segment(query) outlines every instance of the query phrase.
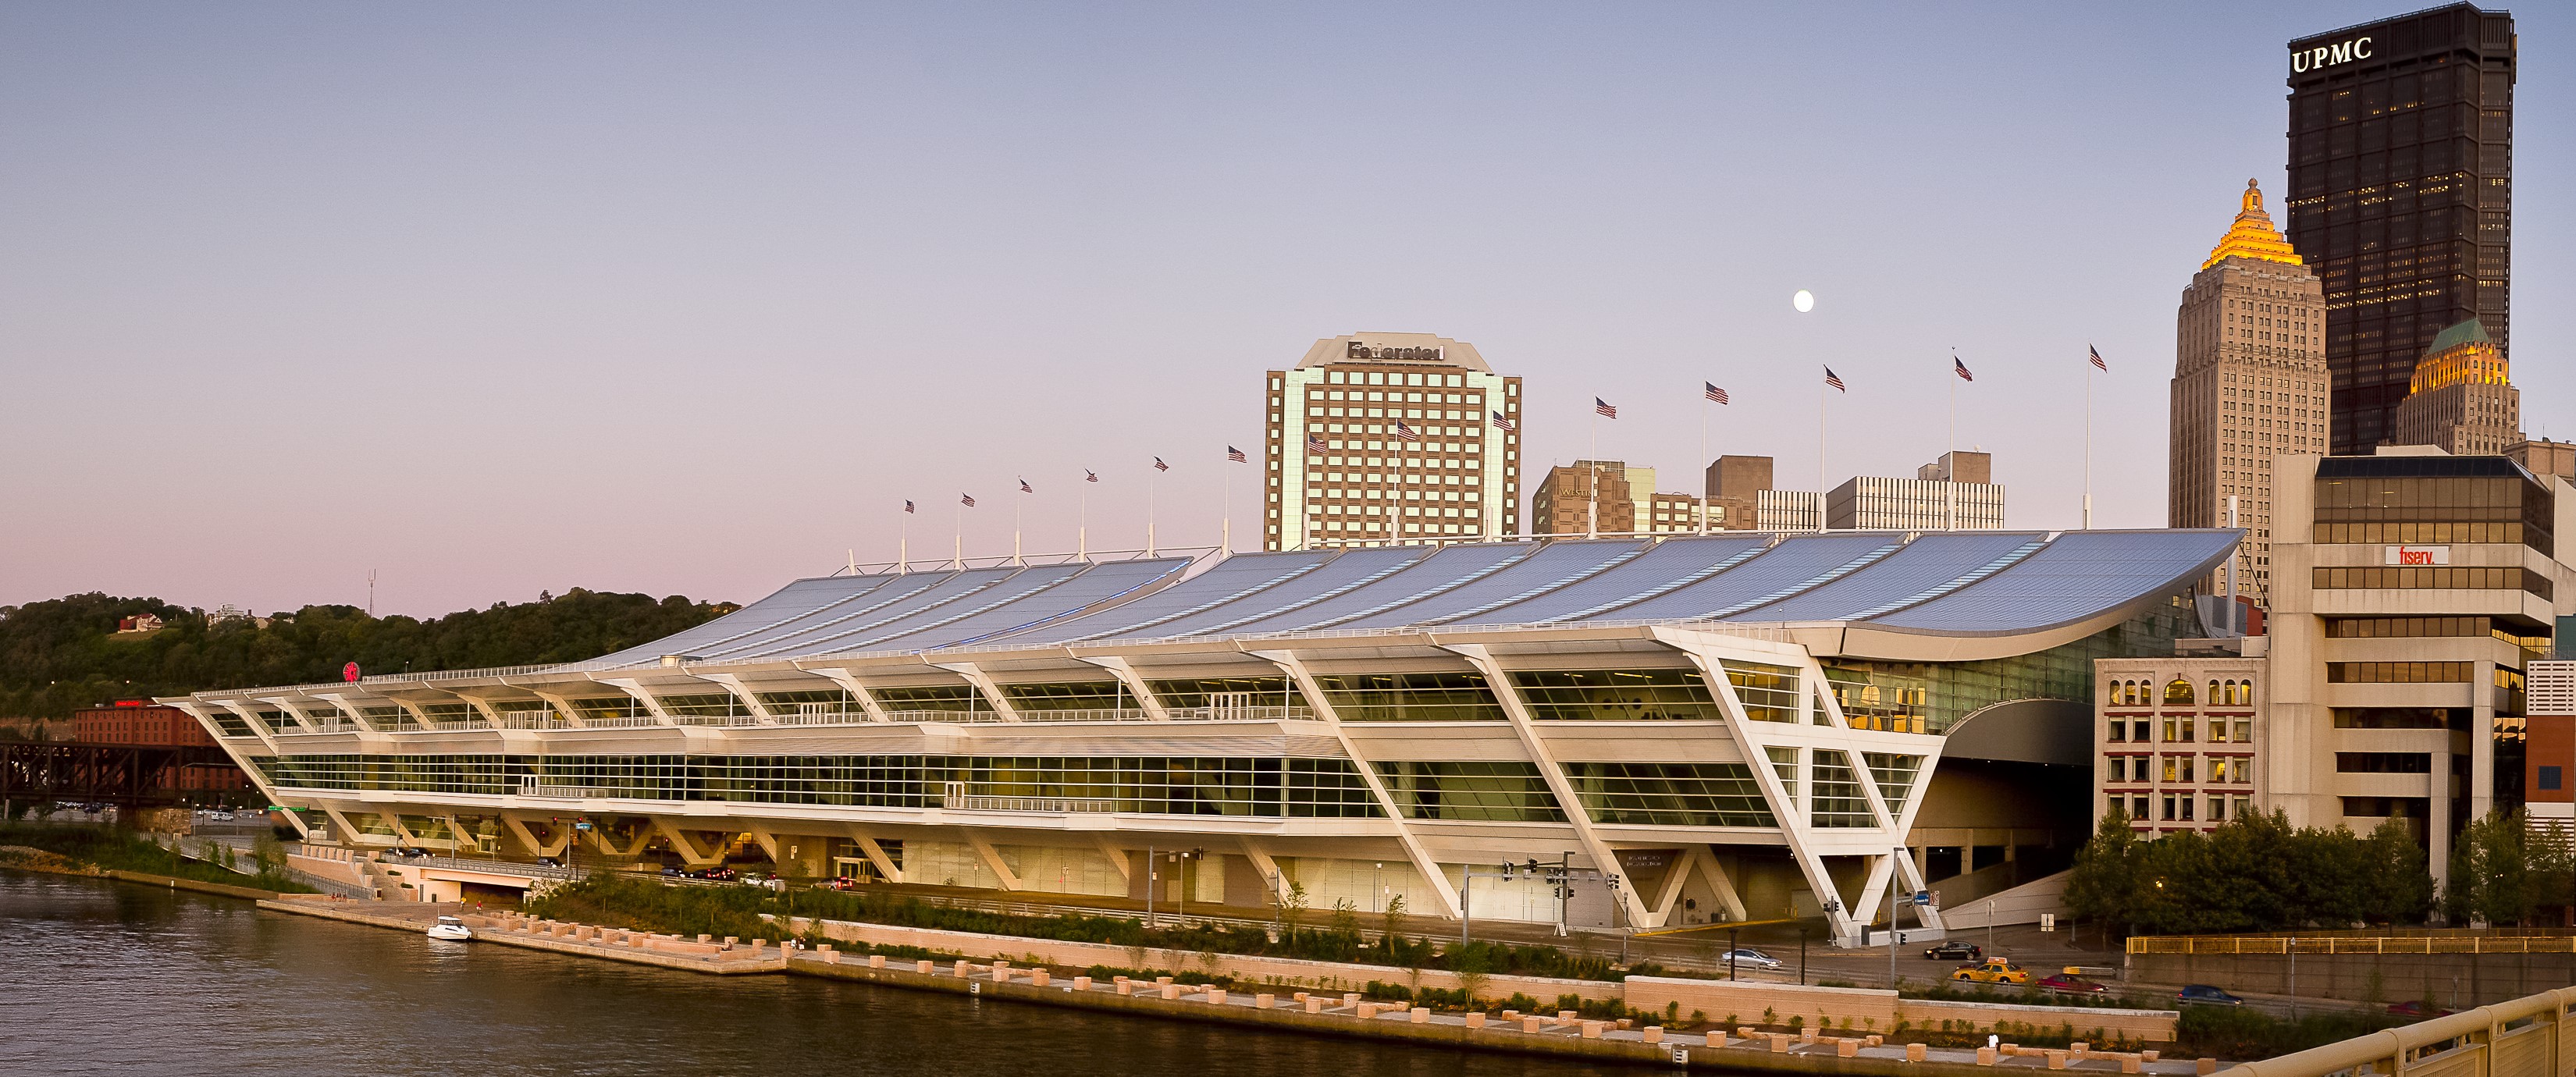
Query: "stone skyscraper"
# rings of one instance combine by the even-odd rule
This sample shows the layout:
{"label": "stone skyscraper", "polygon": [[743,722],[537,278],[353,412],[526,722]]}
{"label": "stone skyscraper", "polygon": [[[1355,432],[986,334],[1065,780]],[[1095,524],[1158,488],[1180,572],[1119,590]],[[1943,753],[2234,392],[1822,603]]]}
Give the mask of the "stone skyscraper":
{"label": "stone skyscraper", "polygon": [[2404,445],[2435,445],[2454,455],[2498,455],[2525,441],[2520,432],[2518,391],[2510,384],[2507,360],[2477,320],[2469,320],[2443,330],[2425,356],[2416,364],[2407,398],[2395,409],[2392,442]]}
{"label": "stone skyscraper", "polygon": [[2171,383],[2169,525],[2194,528],[2226,526],[2228,495],[2238,497],[2238,524],[2249,532],[2238,553],[2239,587],[2262,601],[2269,581],[2273,459],[2280,455],[2325,453],[2328,438],[2329,380],[2322,337],[2327,313],[2320,281],[2272,225],[2259,188],[2250,180],[2234,222],[2184,292],[2178,312],[2176,371]]}
{"label": "stone skyscraper", "polygon": [[2446,327],[2479,320],[2500,351],[2508,355],[2513,106],[2518,44],[2511,14],[2457,3],[2290,41],[2286,228],[2296,250],[2321,277],[2327,301],[2326,356],[2334,379],[2331,448],[2337,454],[2366,454],[2393,436],[2394,411],[2407,395],[2414,366]]}

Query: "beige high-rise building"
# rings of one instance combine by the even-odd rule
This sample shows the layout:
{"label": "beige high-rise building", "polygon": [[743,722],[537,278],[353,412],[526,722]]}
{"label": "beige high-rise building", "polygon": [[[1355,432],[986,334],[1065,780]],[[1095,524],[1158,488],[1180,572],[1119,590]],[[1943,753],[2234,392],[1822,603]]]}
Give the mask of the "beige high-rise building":
{"label": "beige high-rise building", "polygon": [[1265,549],[1299,549],[1503,536],[1519,533],[1519,462],[1520,378],[1496,376],[1471,345],[1426,333],[1366,333],[1317,341],[1294,368],[1266,373]]}
{"label": "beige high-rise building", "polygon": [[2511,385],[2506,357],[2488,336],[2479,320],[2468,320],[2444,329],[2416,365],[2410,380],[2409,394],[2393,412],[2394,445],[2435,445],[2454,455],[2497,455],[2524,441],[2520,432],[2518,390]]}
{"label": "beige high-rise building", "polygon": [[2327,447],[2330,385],[2323,341],[2325,305],[2319,279],[2274,227],[2257,186],[2250,180],[2233,224],[2183,293],[2177,316],[2177,370],[2171,382],[2169,525],[2194,529],[2228,525],[2227,498],[2237,497],[2238,525],[2248,532],[2238,549],[2239,586],[2262,602],[2269,582],[2274,458],[2284,454],[2321,454]]}

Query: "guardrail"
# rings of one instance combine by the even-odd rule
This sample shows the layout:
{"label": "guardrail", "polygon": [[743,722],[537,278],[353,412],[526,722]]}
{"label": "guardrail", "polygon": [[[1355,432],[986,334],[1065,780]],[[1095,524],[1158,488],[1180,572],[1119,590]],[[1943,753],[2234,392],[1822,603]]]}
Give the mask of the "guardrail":
{"label": "guardrail", "polygon": [[942,797],[941,807],[951,810],[1002,812],[1029,812],[1059,814],[1114,813],[1120,810],[1115,798],[1091,798],[950,795]]}
{"label": "guardrail", "polygon": [[2274,1058],[2239,1064],[2221,1072],[2238,1077],[2327,1077],[2334,1074],[2375,1073],[2396,1077],[2412,1073],[2442,1077],[2491,1077],[2498,1074],[2567,1077],[2576,1067],[2576,1051],[2561,1050],[2563,1027],[2576,1003],[2576,987],[2537,994],[2386,1030]]}
{"label": "guardrail", "polygon": [[2335,954],[2395,956],[2449,954],[2576,954],[2576,934],[2552,934],[2466,932],[2460,934],[2360,935],[2317,934],[2313,935],[2139,936],[2127,940],[2126,953],[2133,955],[2244,955]]}

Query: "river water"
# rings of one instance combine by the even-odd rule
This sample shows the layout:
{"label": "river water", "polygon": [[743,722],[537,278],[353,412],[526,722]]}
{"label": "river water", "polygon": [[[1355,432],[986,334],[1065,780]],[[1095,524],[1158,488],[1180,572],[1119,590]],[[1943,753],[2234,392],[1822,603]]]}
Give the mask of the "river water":
{"label": "river water", "polygon": [[246,902],[102,881],[0,870],[0,1074],[429,1075],[1008,1075],[1018,1077],[1252,1074],[1542,1077],[1643,1071],[1132,1018],[787,976],[718,978],[479,944],[441,943],[410,934],[260,910]]}

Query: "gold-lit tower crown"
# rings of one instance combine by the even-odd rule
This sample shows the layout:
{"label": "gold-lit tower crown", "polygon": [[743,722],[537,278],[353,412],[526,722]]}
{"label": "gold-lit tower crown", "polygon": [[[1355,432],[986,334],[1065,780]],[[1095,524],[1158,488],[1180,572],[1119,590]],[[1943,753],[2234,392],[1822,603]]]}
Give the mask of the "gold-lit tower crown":
{"label": "gold-lit tower crown", "polygon": [[2207,269],[2230,257],[2237,257],[2299,265],[2302,261],[2290,244],[2275,228],[2263,205],[2262,196],[2255,180],[2249,179],[2239,213],[2225,236],[2204,263],[2203,269]]}

